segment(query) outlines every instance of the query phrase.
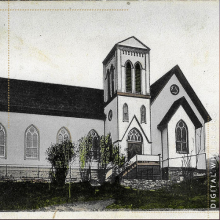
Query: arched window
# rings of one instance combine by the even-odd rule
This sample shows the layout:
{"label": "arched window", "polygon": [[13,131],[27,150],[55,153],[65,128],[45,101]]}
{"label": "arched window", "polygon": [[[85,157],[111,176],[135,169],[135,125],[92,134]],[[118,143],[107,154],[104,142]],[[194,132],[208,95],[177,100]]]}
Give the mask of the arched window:
{"label": "arched window", "polygon": [[30,125],[26,130],[25,135],[25,159],[39,159],[39,134],[38,130],[34,125]]}
{"label": "arched window", "polygon": [[128,62],[126,65],[126,92],[132,92],[132,83],[131,68],[131,64]]}
{"label": "arched window", "polygon": [[128,105],[125,103],[123,106],[123,121],[124,121],[128,122],[129,120],[128,109]]}
{"label": "arched window", "polygon": [[6,158],[6,131],[3,125],[1,123],[0,125],[0,157]]}
{"label": "arched window", "polygon": [[142,142],[142,138],[140,132],[135,128],[134,128],[130,130],[128,134],[128,141],[137,142]]}
{"label": "arched window", "polygon": [[143,105],[142,105],[140,110],[141,112],[141,123],[146,123],[146,107]]}
{"label": "arched window", "polygon": [[63,127],[58,131],[57,136],[57,143],[60,144],[61,144],[66,141],[71,140],[69,131],[64,127]]}
{"label": "arched window", "polygon": [[94,160],[100,159],[99,158],[99,150],[100,138],[97,132],[93,129],[88,133],[89,138],[90,136],[92,140],[92,147],[91,154],[93,155],[91,155]]}
{"label": "arched window", "polygon": [[184,153],[188,154],[188,130],[186,125],[184,121],[182,120],[181,120],[177,123],[176,128],[176,152],[179,153]]}
{"label": "arched window", "polygon": [[142,153],[142,137],[139,131],[135,128],[134,128],[130,130],[128,134],[128,140],[127,138],[128,144],[128,160],[129,160],[136,155],[141,155]]}
{"label": "arched window", "polygon": [[109,100],[111,93],[111,85],[110,76],[110,72],[108,69],[107,74],[107,85],[108,97]]}
{"label": "arched window", "polygon": [[114,83],[114,69],[112,65],[111,70],[111,82],[112,84],[111,88],[112,92],[112,97],[114,94],[114,88],[115,90]]}
{"label": "arched window", "polygon": [[135,66],[135,87],[136,93],[141,93],[141,71],[140,64],[137,63]]}

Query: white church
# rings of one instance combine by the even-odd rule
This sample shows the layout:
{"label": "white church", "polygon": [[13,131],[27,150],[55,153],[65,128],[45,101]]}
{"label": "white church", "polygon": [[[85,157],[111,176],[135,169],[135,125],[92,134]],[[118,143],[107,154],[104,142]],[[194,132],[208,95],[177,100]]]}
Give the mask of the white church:
{"label": "white church", "polygon": [[[174,67],[150,86],[150,48],[133,36],[120,42],[116,43],[103,61],[103,80],[104,90],[80,87],[12,79],[0,78],[0,174],[0,178],[9,177],[13,178],[24,177],[32,177],[47,178],[50,165],[46,159],[46,150],[53,143],[58,143],[68,139],[76,143],[81,137],[91,134],[96,137],[110,133],[114,144],[120,147],[120,153],[124,155],[127,162],[126,172],[122,173],[123,178],[144,178],[151,179],[154,175],[161,179],[181,178],[182,170],[186,165],[198,173],[206,172],[205,125],[211,118],[181,70],[178,65]],[[79,165],[76,161],[69,175],[76,176]],[[96,170],[96,164],[91,168]]]}

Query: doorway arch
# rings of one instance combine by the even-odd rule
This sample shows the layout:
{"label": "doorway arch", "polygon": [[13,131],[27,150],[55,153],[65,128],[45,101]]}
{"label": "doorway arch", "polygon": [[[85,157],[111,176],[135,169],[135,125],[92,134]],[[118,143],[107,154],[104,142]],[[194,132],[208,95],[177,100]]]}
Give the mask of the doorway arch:
{"label": "doorway arch", "polygon": [[129,131],[127,140],[128,144],[128,160],[129,160],[137,154],[140,155],[142,154],[142,149],[143,139],[141,134],[138,129],[134,128],[133,128]]}

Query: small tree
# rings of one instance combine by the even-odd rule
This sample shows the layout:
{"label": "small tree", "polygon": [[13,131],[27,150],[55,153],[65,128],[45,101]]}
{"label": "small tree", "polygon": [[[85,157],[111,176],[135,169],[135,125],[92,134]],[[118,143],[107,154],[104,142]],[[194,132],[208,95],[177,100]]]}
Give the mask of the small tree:
{"label": "small tree", "polygon": [[111,135],[110,133],[106,136],[102,136],[100,142],[100,152],[101,150],[100,162],[101,166],[104,170],[104,174],[106,174],[107,165],[111,163],[112,165],[116,165],[121,166],[125,163],[125,157],[121,154],[120,153],[120,147],[113,144],[112,141]]}
{"label": "small tree", "polygon": [[80,172],[82,180],[85,181],[91,180],[91,164],[93,157],[92,153],[93,147],[93,138],[90,134],[84,137],[79,140],[79,154],[80,168]]}
{"label": "small tree", "polygon": [[59,186],[64,186],[66,177],[68,172],[70,160],[71,162],[75,154],[74,151],[74,147],[73,143],[69,141],[66,141],[61,144],[51,144],[51,146],[46,150],[47,157],[46,159],[51,163],[52,167],[51,177],[52,179],[52,183]]}

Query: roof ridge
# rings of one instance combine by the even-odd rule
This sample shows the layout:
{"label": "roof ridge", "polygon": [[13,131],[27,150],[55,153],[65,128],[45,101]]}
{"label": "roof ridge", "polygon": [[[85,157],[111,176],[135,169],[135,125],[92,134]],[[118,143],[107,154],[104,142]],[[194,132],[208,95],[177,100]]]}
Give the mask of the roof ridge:
{"label": "roof ridge", "polygon": [[162,129],[167,125],[172,118],[175,113],[176,113],[180,106],[182,106],[188,116],[196,128],[202,127],[202,125],[198,118],[189,104],[185,97],[184,96],[178,99],[174,102],[173,103],[161,121],[158,125],[157,127],[161,130]]}
{"label": "roof ridge", "polygon": [[201,115],[205,122],[207,122],[211,121],[211,118],[200,100],[193,89],[183,73],[179,66],[180,65],[176,65],[165,74],[161,77],[154,83],[150,86],[151,94],[151,105],[152,105],[163,89],[172,76],[175,74],[180,83],[185,90],[188,95]]}
{"label": "roof ridge", "polygon": [[81,86],[71,85],[64,84],[54,83],[49,82],[37,81],[31,80],[21,79],[9,78],[9,79],[5,77],[0,77],[0,81],[2,80],[11,81],[9,80],[23,82],[32,83],[36,83],[43,84],[54,85],[67,87],[82,88],[95,90],[99,90],[103,91],[103,89],[94,88]]}

